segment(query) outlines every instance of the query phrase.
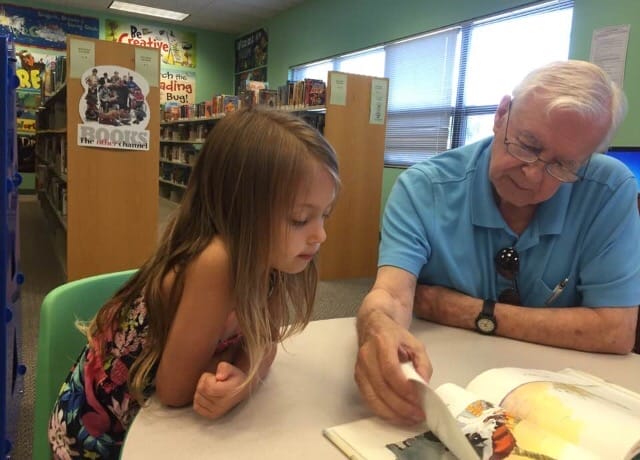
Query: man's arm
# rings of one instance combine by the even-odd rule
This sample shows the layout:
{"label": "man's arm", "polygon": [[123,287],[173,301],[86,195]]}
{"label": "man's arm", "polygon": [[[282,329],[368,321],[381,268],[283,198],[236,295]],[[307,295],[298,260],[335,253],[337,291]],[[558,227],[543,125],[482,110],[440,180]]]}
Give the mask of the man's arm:
{"label": "man's arm", "polygon": [[427,381],[432,373],[431,365],[423,344],[407,331],[412,317],[416,277],[408,272],[395,267],[385,266],[379,269],[374,286],[364,299],[357,316],[357,327],[359,343],[359,349],[355,371],[355,378],[364,400],[377,415],[397,424],[412,424],[423,420],[425,415],[422,411],[416,389],[405,377],[400,368],[400,363],[411,360],[417,370]]}
{"label": "man's arm", "polygon": [[[496,331],[497,335],[540,344],[592,352],[625,354],[630,352],[634,346],[638,307],[564,307],[560,308],[542,307],[541,308],[516,306],[496,302],[495,313],[498,326]],[[416,289],[414,313],[420,318],[447,325],[470,329],[475,329],[475,320],[482,308],[483,299],[478,299],[444,287],[420,285]]]}

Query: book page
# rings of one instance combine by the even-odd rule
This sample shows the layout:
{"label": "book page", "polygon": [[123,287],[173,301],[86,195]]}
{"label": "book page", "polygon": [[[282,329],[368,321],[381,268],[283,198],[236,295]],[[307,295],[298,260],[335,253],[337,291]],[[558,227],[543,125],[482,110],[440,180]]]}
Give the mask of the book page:
{"label": "book page", "polygon": [[324,429],[323,434],[351,460],[393,460],[400,459],[407,460],[422,459],[447,460],[455,460],[455,458],[438,439],[429,433],[424,425],[411,429],[401,428],[390,424],[377,417],[372,417]]}
{"label": "book page", "polygon": [[526,458],[562,460],[597,460],[599,457],[552,434],[532,423],[515,417],[500,407],[479,399],[478,396],[454,384],[447,383],[437,387],[436,392],[447,405],[450,411],[454,414],[463,432],[483,459],[498,458]]}
{"label": "book page", "polygon": [[369,418],[324,429],[323,434],[341,450],[350,459],[383,460],[403,459],[408,460],[422,459],[463,460],[478,460],[478,456],[444,403],[416,372],[411,363],[404,363],[402,369],[408,379],[416,382],[420,385],[428,421],[413,428],[401,428],[390,424],[376,417]]}
{"label": "book page", "polygon": [[426,415],[426,424],[429,430],[435,434],[449,449],[458,458],[462,460],[478,460],[479,454],[473,449],[469,440],[461,430],[459,423],[454,417],[449,408],[436,392],[431,388],[415,370],[414,365],[410,362],[404,362],[401,367],[408,379],[418,383],[423,394],[423,409]]}
{"label": "book page", "polygon": [[640,452],[640,396],[628,390],[608,383],[597,377],[569,369],[558,372],[513,368],[499,368],[484,372],[472,380],[466,389],[493,404],[500,406],[513,415],[534,424],[570,442],[594,453],[601,458],[631,459]]}

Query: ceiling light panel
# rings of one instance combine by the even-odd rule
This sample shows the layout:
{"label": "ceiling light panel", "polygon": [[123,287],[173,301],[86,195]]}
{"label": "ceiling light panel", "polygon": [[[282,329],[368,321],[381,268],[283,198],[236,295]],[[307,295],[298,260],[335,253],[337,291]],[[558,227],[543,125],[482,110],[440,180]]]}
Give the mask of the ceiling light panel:
{"label": "ceiling light panel", "polygon": [[119,1],[113,1],[108,8],[121,11],[145,15],[181,21],[188,17],[190,14],[179,12],[152,7]]}

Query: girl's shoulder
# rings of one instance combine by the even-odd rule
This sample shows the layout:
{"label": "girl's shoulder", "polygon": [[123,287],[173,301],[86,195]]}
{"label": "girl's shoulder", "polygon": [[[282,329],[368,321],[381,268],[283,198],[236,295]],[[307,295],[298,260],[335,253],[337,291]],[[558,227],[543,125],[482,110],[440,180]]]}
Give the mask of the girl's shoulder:
{"label": "girl's shoulder", "polygon": [[[230,259],[226,244],[218,237],[214,237],[205,248],[184,267],[179,270],[184,270],[185,281],[195,282],[199,284],[205,282],[225,282],[228,280],[231,266]],[[165,277],[163,283],[163,292],[167,295],[171,290],[176,278],[176,271],[170,271]]]}
{"label": "girl's shoulder", "polygon": [[214,237],[201,253],[194,258],[186,268],[185,277],[196,282],[223,283],[228,282],[231,268],[231,260],[227,245],[220,237]]}
{"label": "girl's shoulder", "polygon": [[203,251],[194,258],[190,265],[205,270],[212,270],[216,271],[221,269],[227,271],[231,264],[230,256],[227,245],[221,237],[215,236],[209,243],[203,250]]}

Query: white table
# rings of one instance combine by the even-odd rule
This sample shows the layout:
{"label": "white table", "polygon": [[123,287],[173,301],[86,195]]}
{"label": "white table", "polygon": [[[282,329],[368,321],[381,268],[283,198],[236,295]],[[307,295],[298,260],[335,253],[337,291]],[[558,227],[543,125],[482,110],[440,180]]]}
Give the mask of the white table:
{"label": "white table", "polygon": [[[122,460],[157,459],[283,459],[344,459],[343,455],[321,434],[323,428],[351,421],[371,415],[360,399],[353,377],[356,348],[355,323],[353,317],[312,322],[303,333],[289,340],[279,351],[268,378],[250,399],[219,420],[211,421],[199,416],[191,408],[167,409],[152,399],[150,406],[142,409],[130,428],[121,456]],[[587,353],[531,344],[503,338],[482,336],[474,332],[414,320],[412,330],[426,345],[434,367],[433,386],[449,381],[464,386],[479,372],[494,367],[524,367],[557,370],[568,367],[586,371],[640,393],[640,354],[623,356]]]}

